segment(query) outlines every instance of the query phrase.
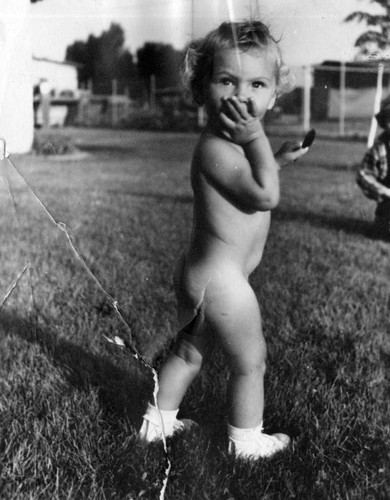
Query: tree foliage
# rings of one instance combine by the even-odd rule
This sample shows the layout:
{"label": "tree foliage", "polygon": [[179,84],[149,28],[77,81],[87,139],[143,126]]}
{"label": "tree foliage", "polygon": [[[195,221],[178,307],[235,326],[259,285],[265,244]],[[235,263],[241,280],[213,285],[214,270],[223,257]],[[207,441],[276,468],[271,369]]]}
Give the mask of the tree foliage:
{"label": "tree foliage", "polygon": [[109,94],[112,92],[112,81],[117,79],[118,89],[122,93],[125,87],[134,88],[133,84],[137,79],[137,69],[130,52],[124,48],[125,36],[122,28],[117,24],[113,23],[107,31],[105,31],[99,36],[90,35],[86,42],[82,41],[76,41],[71,45],[67,47],[66,54],[66,61],[78,63],[78,77],[80,86],[87,86],[91,81],[94,93]]}
{"label": "tree foliage", "polygon": [[178,87],[180,79],[180,67],[182,56],[182,52],[176,50],[170,45],[148,42],[137,51],[137,65],[134,61],[133,55],[124,47],[125,41],[124,32],[120,25],[113,23],[108,30],[103,32],[100,36],[89,35],[87,41],[76,41],[66,49],[66,60],[78,64],[78,77],[80,86],[86,87],[91,81],[93,93],[110,94],[112,90],[112,80],[117,79],[118,93],[123,93],[124,89],[128,87],[131,97],[139,97],[145,93],[145,89],[149,88],[150,76],[155,75],[157,88]]}
{"label": "tree foliage", "polygon": [[183,56],[183,53],[174,49],[171,45],[151,42],[146,42],[143,47],[137,50],[137,57],[139,74],[144,80],[149,80],[151,75],[156,76],[156,86],[159,88],[178,87],[180,83],[180,68]]}
{"label": "tree foliage", "polygon": [[380,13],[374,14],[362,11],[354,11],[343,20],[346,22],[353,22],[364,23],[368,28],[355,40],[355,46],[359,48],[360,54],[364,56],[378,56],[385,57],[389,55],[385,53],[390,50],[390,0],[371,0],[371,2],[380,6],[384,10]]}

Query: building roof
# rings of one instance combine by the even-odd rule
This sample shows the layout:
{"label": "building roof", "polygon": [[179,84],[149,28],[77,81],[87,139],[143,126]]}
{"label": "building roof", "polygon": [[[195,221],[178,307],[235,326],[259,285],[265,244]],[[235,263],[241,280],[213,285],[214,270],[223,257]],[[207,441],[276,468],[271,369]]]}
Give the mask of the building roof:
{"label": "building roof", "polygon": [[82,65],[80,64],[75,62],[69,61],[58,61],[51,59],[42,57],[38,57],[33,55],[33,60],[38,61],[46,62],[61,65],[63,65],[77,67]]}

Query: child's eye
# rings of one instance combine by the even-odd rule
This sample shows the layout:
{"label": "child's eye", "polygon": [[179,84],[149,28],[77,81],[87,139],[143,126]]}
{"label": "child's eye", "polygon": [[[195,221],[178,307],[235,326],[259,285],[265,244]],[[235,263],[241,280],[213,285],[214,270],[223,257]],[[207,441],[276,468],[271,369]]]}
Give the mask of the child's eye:
{"label": "child's eye", "polygon": [[233,84],[232,80],[230,78],[224,77],[226,78],[222,78],[221,81],[222,84],[227,86]]}
{"label": "child's eye", "polygon": [[254,88],[261,88],[265,86],[264,82],[260,81],[255,81],[251,83]]}

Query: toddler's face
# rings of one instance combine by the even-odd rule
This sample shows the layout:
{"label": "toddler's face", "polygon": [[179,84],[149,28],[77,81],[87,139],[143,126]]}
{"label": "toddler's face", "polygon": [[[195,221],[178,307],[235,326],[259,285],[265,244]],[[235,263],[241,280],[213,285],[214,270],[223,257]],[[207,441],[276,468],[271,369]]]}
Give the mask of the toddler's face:
{"label": "toddler's face", "polygon": [[209,118],[216,120],[221,110],[222,98],[236,96],[243,102],[247,102],[250,97],[255,101],[259,114],[259,120],[263,117],[268,109],[271,109],[274,104],[276,95],[276,76],[275,74],[276,66],[274,57],[266,51],[262,51],[255,49],[244,52],[237,49],[226,49],[217,52],[215,55],[212,75],[210,81],[206,84],[205,93],[205,104]]}

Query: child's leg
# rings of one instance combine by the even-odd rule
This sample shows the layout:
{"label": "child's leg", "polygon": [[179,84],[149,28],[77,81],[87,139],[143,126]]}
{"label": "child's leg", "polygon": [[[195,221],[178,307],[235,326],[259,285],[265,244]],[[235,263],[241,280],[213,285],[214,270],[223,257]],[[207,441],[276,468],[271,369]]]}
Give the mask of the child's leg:
{"label": "child's leg", "polygon": [[162,439],[164,434],[167,438],[177,431],[188,429],[195,423],[189,419],[179,420],[176,418],[180,404],[189,386],[199,372],[201,367],[205,342],[204,335],[200,333],[202,329],[197,328],[196,335],[189,333],[180,332],[174,351],[167,360],[160,371],[159,380],[159,387],[157,397],[157,408],[150,403],[143,418],[143,423],[138,436],[143,440],[148,442]]}
{"label": "child's leg", "polygon": [[204,353],[204,342],[202,336],[180,333],[174,351],[167,360],[160,371],[159,378],[159,389],[157,397],[157,403],[159,408],[163,410],[177,410],[187,390],[200,371]]}
{"label": "child's leg", "polygon": [[159,373],[159,389],[157,397],[157,403],[160,410],[177,410],[188,388],[200,371],[206,344],[206,337],[204,329],[204,317],[201,305],[202,301],[203,289],[197,290],[196,299],[189,292],[185,277],[185,258],[183,254],[179,259],[174,276],[174,283],[177,302],[177,314],[181,329],[178,335],[174,351],[166,361]]}
{"label": "child's leg", "polygon": [[229,423],[235,427],[244,428],[250,428],[258,426],[262,421],[264,401],[263,379],[265,370],[266,346],[262,331],[260,311],[255,294],[244,276],[237,272],[222,283],[210,283],[206,300],[206,323],[213,329],[227,356],[231,371],[228,390]]}
{"label": "child's leg", "polygon": [[217,282],[210,285],[205,303],[206,307],[206,323],[211,326],[221,342],[229,361],[231,372],[228,390],[229,423],[228,427],[229,443],[229,452],[234,453],[237,457],[252,458],[267,457],[285,448],[289,442],[289,437],[283,434],[267,435],[262,432],[262,424],[264,401],[264,394],[263,381],[265,369],[266,347],[262,332],[260,309],[254,293],[244,276],[237,274],[224,279],[223,287]]}

